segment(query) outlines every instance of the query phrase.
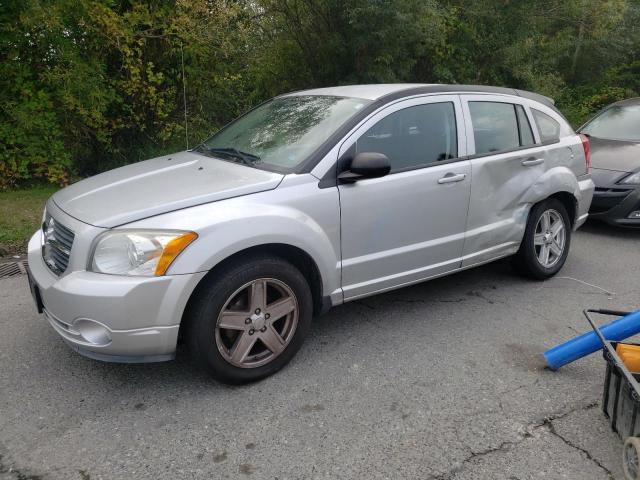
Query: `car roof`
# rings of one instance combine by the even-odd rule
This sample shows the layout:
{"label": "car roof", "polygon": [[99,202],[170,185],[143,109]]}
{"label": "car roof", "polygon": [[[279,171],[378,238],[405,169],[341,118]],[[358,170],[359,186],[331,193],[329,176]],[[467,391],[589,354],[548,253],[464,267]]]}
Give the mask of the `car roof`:
{"label": "car roof", "polygon": [[423,84],[418,83],[414,84],[374,84],[352,85],[339,86],[313,89],[298,91],[283,95],[284,96],[304,96],[308,95],[327,96],[334,96],[358,98],[372,100],[376,100],[387,95],[414,88],[427,86],[429,84]]}
{"label": "car roof", "polygon": [[445,93],[488,93],[518,96],[528,98],[553,107],[554,103],[553,99],[536,93],[511,88],[477,85],[437,84],[422,84],[418,83],[412,84],[396,83],[398,84],[379,84],[351,85],[321,88],[305,90],[288,93],[281,96],[305,96],[309,95],[351,97],[372,100],[391,100],[413,95]]}
{"label": "car roof", "polygon": [[634,97],[615,102],[609,106],[618,105],[616,106],[636,105],[640,105],[640,97]]}

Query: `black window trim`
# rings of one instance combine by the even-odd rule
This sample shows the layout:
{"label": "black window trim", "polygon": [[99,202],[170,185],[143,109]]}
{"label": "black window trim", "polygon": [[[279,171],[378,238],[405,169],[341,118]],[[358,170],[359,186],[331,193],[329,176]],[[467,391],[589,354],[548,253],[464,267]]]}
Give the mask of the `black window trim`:
{"label": "black window trim", "polygon": [[[338,158],[336,164],[336,173],[335,180],[332,175],[328,182],[325,182],[327,176],[320,181],[319,188],[325,188],[340,184],[337,176],[348,168],[347,163],[351,161],[354,154],[353,150],[355,149],[358,139]],[[462,157],[458,156],[447,160],[425,163],[406,167],[400,169],[392,170],[385,177],[396,174],[405,172],[454,163],[465,160],[467,156]],[[453,107],[454,120],[456,131],[456,154],[460,149],[458,134],[459,133],[458,120],[455,101],[451,100],[438,101],[422,103],[401,108],[380,119],[380,121],[395,113],[414,107],[429,105],[440,103],[451,103]],[[387,107],[396,103],[385,105]],[[401,100],[412,100],[410,98]],[[372,127],[378,123],[377,121]]]}
{"label": "black window trim", "polygon": [[[517,103],[513,103],[516,116],[516,123],[517,121],[519,140],[520,146],[524,146],[522,138],[522,127],[518,113],[518,105],[522,109],[528,124],[530,132],[534,142],[532,145],[536,145],[536,143],[533,128],[532,128],[530,119],[528,117],[527,112],[524,105]],[[526,145],[529,146],[531,145]]]}
{"label": "black window trim", "polygon": [[467,156],[467,159],[473,159],[486,157],[488,156],[505,154],[515,152],[542,147],[554,144],[560,142],[560,139],[555,141],[550,141],[538,143],[535,143],[531,145],[521,146],[516,148],[506,149],[478,154],[472,154]]}
{"label": "black window trim", "polygon": [[[520,145],[519,147],[490,152],[480,153],[481,154],[475,153],[468,156],[468,160],[472,160],[478,158],[483,158],[488,156],[505,154],[518,152],[530,149],[542,147],[560,143],[560,138],[543,142],[535,118],[530,118],[527,112],[526,105],[518,102],[507,101],[481,100],[467,100],[467,104],[473,101],[480,101],[498,103],[508,103],[513,105],[518,126],[519,142],[522,143],[521,137],[520,124],[517,113],[516,105],[520,105],[523,109],[532,130],[532,135],[534,132],[530,121],[533,119],[536,130],[538,134],[539,140],[535,142],[535,135],[534,138],[534,144],[530,145]],[[475,148],[475,140],[474,142],[474,150]],[[529,108],[534,109],[534,106]]]}
{"label": "black window trim", "polygon": [[[528,99],[539,103],[551,109],[564,119],[562,114],[553,103],[552,99],[527,91],[501,87],[494,87],[471,85],[430,85],[398,91],[378,98],[364,108],[337,131],[315,152],[305,161],[299,167],[295,173],[310,173],[341,140],[346,140],[346,135],[373,114],[396,103],[417,98],[436,98],[440,96],[456,95],[461,103],[467,101],[469,96],[500,95],[509,97],[504,99],[502,103],[520,103],[518,99]],[[322,189],[336,187],[340,184],[337,177],[341,158],[340,156],[319,180],[318,187]],[[494,152],[484,155],[468,155],[447,161],[447,164],[495,154],[510,153],[508,151]],[[537,143],[525,148],[533,148],[558,143],[559,141]],[[446,163],[439,161],[438,165]],[[463,126],[466,131],[466,122]],[[519,148],[512,151],[525,149]]]}
{"label": "black window trim", "polygon": [[[533,119],[540,138],[540,142],[536,142],[534,137],[534,144],[523,146],[522,141],[520,121],[517,112],[517,105],[522,107],[526,116],[533,136],[533,129],[524,104],[518,102],[514,97],[513,101],[505,99],[469,99],[468,97],[461,99],[467,102],[467,108],[469,108],[469,104],[473,102],[478,103],[482,102],[487,103],[505,103],[513,106],[518,132],[519,147],[490,152],[481,153],[481,154],[476,153],[469,155],[469,159],[485,157],[491,155],[495,155],[519,151],[540,146],[543,146],[559,142],[561,140],[554,141],[542,142],[541,137],[535,118]],[[469,120],[471,124],[473,134],[473,120],[470,118]],[[476,147],[475,144],[475,134],[474,137],[474,152]]]}
{"label": "black window trim", "polygon": [[[547,146],[559,143],[561,140],[533,143],[532,145],[521,146],[516,148],[478,154],[472,154],[458,157],[444,161],[435,162],[408,167],[390,172],[387,176],[393,175],[393,174],[422,169],[464,161],[491,156],[518,152]],[[336,161],[336,166],[341,163],[351,160],[349,157],[353,155],[352,150],[354,144]],[[323,178],[320,182],[320,188],[326,188],[329,186],[336,186],[336,182],[332,180],[330,185],[325,182],[326,178]],[[340,172],[344,171],[344,166],[342,166]]]}
{"label": "black window trim", "polygon": [[[453,107],[453,111],[455,130],[456,154],[458,154],[460,145],[459,146],[458,131],[458,117],[455,110],[455,102],[451,100],[446,100],[442,101],[428,102],[409,106],[399,109],[380,119],[379,121],[381,121],[389,116],[407,109],[423,106],[437,104],[450,103]],[[456,157],[441,161],[432,162],[419,164],[398,169],[394,169],[392,168],[388,175],[405,172],[438,165],[456,162],[461,157],[457,156]],[[354,142],[353,146],[356,146],[360,137]],[[353,148],[351,146],[345,154]],[[379,123],[377,121],[371,128]],[[338,174],[342,173],[340,170]],[[343,154],[342,159],[345,155]]]}

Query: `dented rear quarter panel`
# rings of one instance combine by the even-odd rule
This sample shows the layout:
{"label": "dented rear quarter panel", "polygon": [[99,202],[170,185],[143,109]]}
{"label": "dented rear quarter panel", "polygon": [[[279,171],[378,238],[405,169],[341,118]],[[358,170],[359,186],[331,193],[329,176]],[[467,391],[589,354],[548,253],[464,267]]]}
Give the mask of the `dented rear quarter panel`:
{"label": "dented rear quarter panel", "polygon": [[[462,264],[463,268],[515,253],[521,244],[531,207],[557,193],[564,192],[573,195],[579,206],[579,213],[584,210],[584,203],[590,204],[591,198],[583,198],[577,176],[584,176],[586,172],[584,152],[581,141],[564,119],[552,109],[526,99],[508,99],[524,106],[533,129],[536,145],[508,152],[471,158],[472,186]],[[561,124],[560,141],[548,144],[540,144],[540,137],[531,110],[531,106],[552,117]],[[469,119],[469,110],[465,107],[465,125],[467,132],[468,151],[475,152],[473,127]],[[464,100],[506,101],[498,97],[477,96],[464,96]],[[522,161],[542,159],[543,163],[533,166],[524,166]]]}

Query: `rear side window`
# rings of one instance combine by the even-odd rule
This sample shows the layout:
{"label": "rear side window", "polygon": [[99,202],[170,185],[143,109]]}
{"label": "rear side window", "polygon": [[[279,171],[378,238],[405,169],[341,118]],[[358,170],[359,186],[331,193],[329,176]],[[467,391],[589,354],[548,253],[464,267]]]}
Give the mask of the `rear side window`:
{"label": "rear side window", "polygon": [[516,105],[516,110],[519,130],[520,132],[520,142],[521,146],[527,146],[532,145],[535,143],[531,126],[528,119],[524,109],[521,105]]}
{"label": "rear side window", "polygon": [[476,154],[485,154],[495,152],[507,151],[535,144],[532,128],[524,109],[521,105],[500,102],[470,101],[469,106],[474,135]]}
{"label": "rear side window", "polygon": [[550,116],[534,108],[531,108],[542,142],[555,142],[559,140],[560,136],[560,124]]}
{"label": "rear side window", "polygon": [[389,158],[392,172],[430,164],[455,158],[457,157],[457,131],[454,104],[450,102],[442,102],[409,107],[390,114],[378,122],[359,138],[356,144],[356,152],[372,152],[383,153]]}
{"label": "rear side window", "polygon": [[520,141],[515,109],[513,104],[494,102],[486,102],[469,102],[469,106],[473,128],[475,142],[476,154],[482,154],[514,149],[520,147]]}

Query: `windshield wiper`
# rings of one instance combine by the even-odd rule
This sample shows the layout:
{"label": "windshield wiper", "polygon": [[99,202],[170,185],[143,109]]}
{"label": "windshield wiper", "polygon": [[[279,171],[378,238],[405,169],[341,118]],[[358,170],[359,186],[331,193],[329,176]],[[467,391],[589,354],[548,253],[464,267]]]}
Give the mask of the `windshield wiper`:
{"label": "windshield wiper", "polygon": [[253,166],[261,160],[259,156],[250,153],[244,152],[232,147],[218,147],[206,148],[205,146],[206,151],[216,154],[221,154],[226,156],[232,158],[239,160],[246,165]]}

